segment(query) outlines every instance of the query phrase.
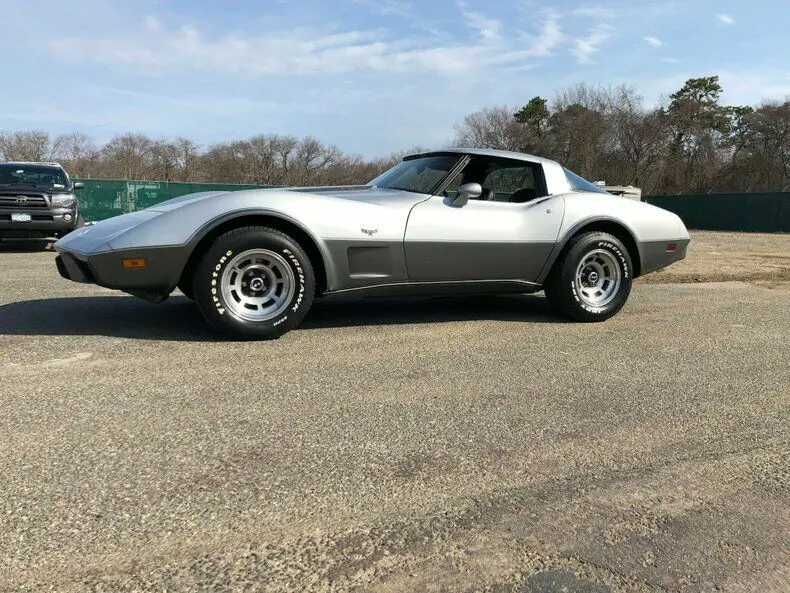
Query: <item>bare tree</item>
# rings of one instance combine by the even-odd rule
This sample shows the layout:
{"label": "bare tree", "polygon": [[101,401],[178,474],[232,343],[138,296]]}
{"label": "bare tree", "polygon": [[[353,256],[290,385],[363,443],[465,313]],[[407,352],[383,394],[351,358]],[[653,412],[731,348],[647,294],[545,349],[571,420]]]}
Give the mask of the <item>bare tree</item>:
{"label": "bare tree", "polygon": [[53,142],[52,155],[54,159],[62,163],[73,177],[91,178],[96,176],[100,168],[100,152],[90,137],[84,134],[75,132],[58,136]]}
{"label": "bare tree", "polygon": [[151,142],[149,149],[149,154],[150,162],[148,170],[148,175],[154,179],[158,180],[169,181],[175,180],[180,164],[179,155],[180,157],[179,147],[174,143],[164,140],[159,140]]}
{"label": "bare tree", "polygon": [[0,133],[0,151],[4,160],[9,161],[45,161],[51,159],[52,146],[51,146],[49,134],[39,130],[18,132]]}
{"label": "bare tree", "polygon": [[652,191],[660,173],[662,156],[666,150],[666,119],[664,111],[660,108],[646,109],[641,96],[632,88],[624,86],[616,90],[609,107],[609,160],[610,166],[606,174],[618,179],[627,179],[629,183],[641,187],[647,191]]}
{"label": "bare tree", "polygon": [[508,150],[519,150],[524,141],[524,127],[514,119],[514,110],[506,106],[482,109],[467,116],[462,123],[456,126],[455,143],[460,146]]}
{"label": "bare tree", "polygon": [[[790,100],[769,102],[756,107],[722,105],[722,89],[717,76],[690,79],[665,102],[648,108],[633,86],[605,87],[580,84],[557,92],[550,101],[536,95],[517,111],[506,107],[488,107],[470,114],[455,127],[454,145],[534,152],[554,159],[592,180],[605,179],[611,183],[640,185],[646,194],[709,191],[790,190]],[[61,160],[73,177],[88,177],[288,185],[365,184],[408,154],[425,150],[418,148],[373,159],[344,154],[337,146],[324,144],[316,138],[261,134],[249,138],[212,144],[203,150],[188,138],[154,140],[141,134],[119,134],[99,148],[86,134],[72,133],[59,136],[52,143],[46,131],[35,130],[0,132],[0,157],[9,160],[39,161],[53,159]]]}
{"label": "bare tree", "polygon": [[153,141],[144,135],[128,133],[113,138],[104,146],[101,152],[105,165],[105,171],[110,173],[112,177],[124,179],[145,179],[149,175],[152,158]]}
{"label": "bare tree", "polygon": [[196,174],[196,170],[200,156],[199,151],[199,146],[189,139],[184,137],[178,137],[174,144],[176,149],[177,157],[180,169],[179,181],[191,181]]}

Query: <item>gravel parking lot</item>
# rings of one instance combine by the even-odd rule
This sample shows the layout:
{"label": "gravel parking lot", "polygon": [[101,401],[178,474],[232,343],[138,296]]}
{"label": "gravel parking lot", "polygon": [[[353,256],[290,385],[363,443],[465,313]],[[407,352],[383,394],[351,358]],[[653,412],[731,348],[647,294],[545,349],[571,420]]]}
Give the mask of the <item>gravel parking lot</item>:
{"label": "gravel parking lot", "polygon": [[56,274],[53,252],[0,245],[0,590],[255,591],[531,591],[538,592],[789,591],[790,575],[790,236],[695,233],[688,261],[637,283],[624,312],[603,325],[568,324],[552,316],[542,296],[317,302],[304,327],[270,343],[222,343],[206,330],[194,305],[181,296],[157,306],[95,287],[67,283]]}

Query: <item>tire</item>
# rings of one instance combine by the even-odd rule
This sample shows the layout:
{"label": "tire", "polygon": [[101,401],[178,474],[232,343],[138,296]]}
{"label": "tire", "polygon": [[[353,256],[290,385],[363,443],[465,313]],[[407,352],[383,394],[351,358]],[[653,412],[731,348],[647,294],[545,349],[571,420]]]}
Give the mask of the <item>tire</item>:
{"label": "tire", "polygon": [[633,268],[630,254],[620,240],[610,234],[601,232],[588,232],[571,239],[553,268],[544,286],[544,292],[551,305],[560,314],[580,322],[601,322],[613,316],[624,306],[630,293],[633,279]]}
{"label": "tire", "polygon": [[192,280],[192,294],[199,309],[209,324],[220,333],[236,339],[274,339],[297,327],[310,309],[315,291],[315,277],[311,263],[305,252],[294,239],[275,229],[257,226],[251,226],[232,230],[218,237],[198,262]]}

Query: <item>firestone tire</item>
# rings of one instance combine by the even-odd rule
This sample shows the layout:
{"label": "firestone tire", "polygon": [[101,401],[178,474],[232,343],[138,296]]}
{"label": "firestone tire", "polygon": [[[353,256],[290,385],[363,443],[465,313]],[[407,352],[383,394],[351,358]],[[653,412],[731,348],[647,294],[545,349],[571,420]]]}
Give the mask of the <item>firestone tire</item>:
{"label": "firestone tire", "polygon": [[315,291],[315,277],[311,263],[305,252],[294,239],[275,229],[264,227],[244,227],[227,232],[216,239],[197,264],[192,281],[192,294],[199,309],[209,324],[225,336],[237,339],[274,339],[297,327],[310,309]]}
{"label": "firestone tire", "polygon": [[599,322],[611,318],[624,306],[630,293],[633,279],[633,268],[630,254],[620,240],[610,234],[601,232],[589,232],[573,238],[566,247],[551,272],[544,286],[544,292],[551,305],[560,314],[580,322]]}

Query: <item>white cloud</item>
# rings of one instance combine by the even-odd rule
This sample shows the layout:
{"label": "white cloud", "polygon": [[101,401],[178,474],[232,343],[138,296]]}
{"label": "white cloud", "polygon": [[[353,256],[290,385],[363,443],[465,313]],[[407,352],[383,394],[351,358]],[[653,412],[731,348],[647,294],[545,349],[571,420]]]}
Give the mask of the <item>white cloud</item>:
{"label": "white cloud", "polygon": [[598,20],[610,20],[616,18],[619,14],[618,10],[612,7],[601,4],[596,5],[589,5],[578,7],[572,11],[573,16],[588,17]]}
{"label": "white cloud", "polygon": [[716,14],[716,18],[720,24],[727,26],[731,26],[735,23],[735,19],[731,15],[727,14]]}
{"label": "white cloud", "polygon": [[562,30],[559,20],[559,14],[551,9],[547,9],[545,19],[540,22],[540,31],[538,35],[522,34],[521,38],[529,45],[531,54],[537,57],[545,57],[550,55],[555,48],[564,42],[566,37]]}
{"label": "white cloud", "polygon": [[479,31],[483,39],[499,39],[502,26],[501,21],[486,18],[480,13],[470,10],[466,2],[458,2],[457,5],[459,7],[468,27],[475,29]]}
{"label": "white cloud", "polygon": [[659,39],[653,36],[645,36],[643,39],[652,47],[657,49],[663,46],[663,42]]}
{"label": "white cloud", "polygon": [[601,47],[611,36],[614,30],[612,26],[605,23],[600,23],[588,31],[588,36],[576,39],[571,50],[578,62],[583,64],[590,63],[594,54],[599,52]]}
{"label": "white cloud", "polygon": [[173,72],[201,72],[250,78],[269,76],[304,76],[329,75],[365,71],[394,72],[411,75],[430,73],[478,73],[493,65],[524,66],[527,59],[548,56],[563,38],[556,13],[548,11],[537,35],[510,39],[500,35],[501,22],[480,17],[464,7],[465,16],[474,21],[469,24],[481,31],[480,39],[460,42],[447,37],[427,37],[423,35],[396,38],[382,29],[358,30],[328,33],[307,28],[266,31],[262,34],[235,34],[213,39],[190,24],[171,30],[154,17],[148,17],[145,27],[119,37],[76,36],[51,37],[47,47],[54,58],[78,63],[93,62],[126,69],[133,67],[150,76],[160,76]]}

